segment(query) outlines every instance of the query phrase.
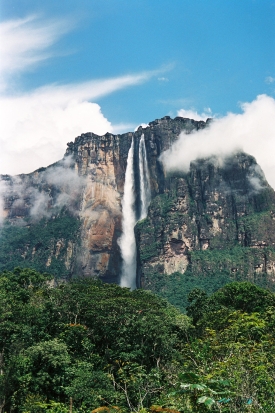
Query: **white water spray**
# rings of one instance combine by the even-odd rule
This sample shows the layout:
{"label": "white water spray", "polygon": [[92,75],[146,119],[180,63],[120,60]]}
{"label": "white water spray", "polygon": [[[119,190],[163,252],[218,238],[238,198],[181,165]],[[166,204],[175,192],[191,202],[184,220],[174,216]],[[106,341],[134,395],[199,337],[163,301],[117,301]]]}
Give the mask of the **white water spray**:
{"label": "white water spray", "polygon": [[134,176],[134,141],[132,138],[132,143],[128,154],[126,171],[125,176],[124,194],[122,202],[122,235],[119,241],[123,263],[122,264],[122,272],[120,282],[120,287],[127,287],[132,289],[136,289],[136,244],[134,231],[134,227],[136,223],[135,208],[135,199]]}
{"label": "white water spray", "polygon": [[146,149],[145,145],[144,134],[142,134],[139,145],[139,166],[140,186],[141,208],[141,213],[139,219],[144,219],[147,215],[148,209],[151,199],[150,181],[148,165],[147,158]]}
{"label": "white water spray", "polygon": [[[122,235],[119,240],[122,259],[122,270],[120,282],[120,286],[131,288],[132,290],[136,288],[136,244],[134,230],[135,225],[137,221],[135,199],[136,199],[135,188],[134,157],[134,140],[133,138],[128,155],[125,177],[124,194],[122,202]],[[139,162],[140,196],[140,215],[137,220],[144,219],[147,215],[148,208],[151,198],[150,183],[144,135],[142,135],[139,144]]]}

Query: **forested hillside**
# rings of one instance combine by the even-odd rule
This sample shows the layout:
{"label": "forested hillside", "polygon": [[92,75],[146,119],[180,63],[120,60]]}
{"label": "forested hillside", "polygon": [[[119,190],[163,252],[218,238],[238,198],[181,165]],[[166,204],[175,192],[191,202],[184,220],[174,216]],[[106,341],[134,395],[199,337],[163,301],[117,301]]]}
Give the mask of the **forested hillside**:
{"label": "forested hillside", "polygon": [[169,303],[147,291],[122,288],[90,279],[79,279],[53,287],[49,276],[41,274],[33,270],[16,268],[13,272],[4,271],[0,275],[0,412],[29,413],[64,413],[69,411],[70,401],[74,413],[83,413],[103,411],[110,412],[208,412],[274,412],[275,346],[275,295],[250,283],[232,282],[210,296],[200,289],[192,290],[186,316]]}

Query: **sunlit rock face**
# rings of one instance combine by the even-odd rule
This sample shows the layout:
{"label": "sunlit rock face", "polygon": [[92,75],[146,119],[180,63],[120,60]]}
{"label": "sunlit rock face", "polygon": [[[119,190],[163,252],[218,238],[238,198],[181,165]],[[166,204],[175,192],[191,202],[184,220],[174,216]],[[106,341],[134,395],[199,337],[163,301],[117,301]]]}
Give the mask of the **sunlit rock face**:
{"label": "sunlit rock face", "polygon": [[[153,122],[146,128],[120,135],[107,134],[100,136],[90,133],[83,134],[69,144],[63,160],[46,168],[42,168],[30,174],[14,176],[2,175],[0,183],[1,207],[0,219],[2,223],[0,253],[0,269],[12,269],[16,266],[30,267],[49,272],[60,278],[75,276],[99,277],[105,281],[119,283],[122,263],[118,241],[122,232],[122,203],[128,155],[132,140],[136,146],[134,165],[135,174],[139,175],[138,144],[142,135],[147,153],[152,197],[164,191],[165,174],[158,158],[161,152],[169,147],[183,129],[189,132],[205,126],[204,122],[197,122],[181,118],[173,120],[168,117]],[[137,175],[136,199],[137,217],[141,216],[141,196],[138,182],[142,180]]]}
{"label": "sunlit rock face", "polygon": [[216,158],[198,160],[193,162],[188,173],[167,174],[159,158],[162,152],[171,147],[181,132],[190,133],[206,127],[209,122],[199,122],[188,119],[165,117],[150,123],[147,127],[139,127],[137,131],[119,135],[107,134],[100,136],[90,133],[83,134],[69,144],[63,160],[46,168],[42,168],[28,175],[2,176],[0,184],[1,208],[0,269],[12,269],[16,266],[31,267],[54,274],[56,278],[69,278],[73,276],[97,277],[107,282],[121,283],[122,259],[118,240],[122,237],[122,205],[128,154],[132,143],[134,147],[133,169],[134,177],[135,214],[138,220],[145,215],[142,209],[142,184],[140,155],[141,141],[146,155],[147,166],[146,173],[149,178],[151,200],[147,217],[136,223],[137,264],[136,285],[156,291],[174,274],[188,274],[193,277],[212,277],[220,271],[229,280],[237,279],[264,280],[271,288],[275,281],[275,203],[274,192],[265,179],[260,168],[253,157],[240,153],[234,154],[222,163]]}
{"label": "sunlit rock face", "polygon": [[93,134],[84,134],[76,139],[74,143],[69,143],[66,155],[71,156],[75,162],[75,167],[79,175],[86,177],[86,184],[83,194],[79,215],[81,219],[80,244],[75,262],[75,273],[87,276],[98,276],[108,282],[119,282],[122,269],[121,253],[118,241],[122,234],[122,201],[124,192],[125,176],[128,154],[133,140],[134,148],[134,158],[133,163],[135,179],[135,195],[136,217],[141,217],[141,199],[142,195],[140,185],[140,162],[139,157],[140,140],[144,141],[146,150],[152,196],[164,192],[165,172],[159,158],[162,151],[168,149],[182,131],[190,132],[205,127],[206,123],[180,118],[173,119],[165,118],[151,122],[147,128],[139,128],[136,132],[118,135],[107,134],[101,137]]}
{"label": "sunlit rock face", "polygon": [[123,193],[126,162],[129,147],[132,137],[131,133],[123,135],[123,137],[107,134],[101,137],[89,133],[77,138],[74,143],[68,144],[66,156],[71,156],[74,161],[74,166],[77,173],[85,178],[85,186],[82,193],[79,214],[81,225],[79,233],[79,244],[75,260],[75,273],[86,276],[96,276],[110,282],[119,282],[120,264],[121,266],[120,250],[117,241],[121,233],[121,201]]}

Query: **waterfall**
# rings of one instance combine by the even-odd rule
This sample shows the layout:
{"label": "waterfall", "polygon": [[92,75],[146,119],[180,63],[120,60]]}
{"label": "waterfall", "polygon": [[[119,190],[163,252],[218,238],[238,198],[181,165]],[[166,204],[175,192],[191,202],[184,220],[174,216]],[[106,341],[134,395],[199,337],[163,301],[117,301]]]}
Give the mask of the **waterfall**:
{"label": "waterfall", "polygon": [[[148,167],[146,150],[144,138],[144,134],[142,134],[139,144],[138,157],[138,170],[139,181],[140,197],[136,197],[136,189],[134,163],[134,139],[133,137],[127,160],[127,165],[125,175],[124,195],[122,202],[122,235],[118,242],[121,250],[122,262],[122,269],[120,281],[120,286],[135,289],[136,287],[136,244],[134,230],[135,225],[137,221],[146,217],[151,197],[149,171]],[[141,215],[137,217],[136,199],[140,199],[140,204],[138,209]]]}
{"label": "waterfall", "polygon": [[147,215],[148,209],[151,199],[150,181],[147,157],[145,144],[144,135],[143,133],[140,140],[139,149],[139,167],[140,187],[141,209],[141,211],[139,219],[144,219]]}
{"label": "waterfall", "polygon": [[134,140],[132,139],[131,147],[128,154],[126,171],[125,176],[124,194],[122,202],[122,235],[119,240],[119,243],[123,262],[122,265],[122,270],[120,282],[121,287],[128,287],[132,289],[136,289],[136,244],[134,231],[134,227],[136,223],[135,204],[135,191],[134,168]]}

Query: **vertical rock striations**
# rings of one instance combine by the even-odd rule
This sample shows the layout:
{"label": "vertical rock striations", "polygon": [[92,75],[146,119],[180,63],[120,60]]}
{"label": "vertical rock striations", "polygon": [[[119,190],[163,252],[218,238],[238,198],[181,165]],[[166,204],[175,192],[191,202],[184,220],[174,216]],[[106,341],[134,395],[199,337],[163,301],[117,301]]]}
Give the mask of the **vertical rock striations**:
{"label": "vertical rock striations", "polygon": [[275,201],[274,190],[268,185],[260,168],[253,157],[243,153],[239,153],[227,158],[221,166],[217,158],[203,159],[192,162],[189,173],[166,177],[164,193],[156,196],[151,203],[147,219],[137,224],[136,232],[138,249],[139,275],[142,286],[169,297],[172,283],[174,290],[173,294],[197,286],[212,290],[231,280],[249,280],[273,289],[275,284]]}
{"label": "vertical rock striations", "polygon": [[[83,134],[70,143],[62,161],[27,175],[1,177],[0,188],[2,205],[1,216],[2,222],[0,244],[0,269],[11,269],[17,265],[34,268],[52,273],[57,277],[85,276],[98,277],[107,282],[120,283],[120,277],[123,268],[123,236],[130,225],[132,236],[134,223],[138,222],[135,228],[135,236],[137,244],[137,285],[166,295],[173,289],[207,283],[214,288],[220,282],[236,279],[248,279],[273,288],[275,281],[275,204],[274,191],[268,184],[254,158],[242,153],[234,154],[221,165],[215,157],[193,161],[188,173],[167,174],[158,158],[162,152],[170,147],[182,131],[188,134],[206,127],[209,122],[197,121],[178,117],[173,119],[167,116],[152,122],[145,128],[139,127],[136,132],[119,135],[107,134],[100,136],[90,133]],[[120,284],[134,288],[136,281],[135,270],[131,270],[131,281],[124,282],[124,275]],[[127,206],[131,206],[131,224],[124,223]],[[130,262],[135,262],[133,253]]]}

